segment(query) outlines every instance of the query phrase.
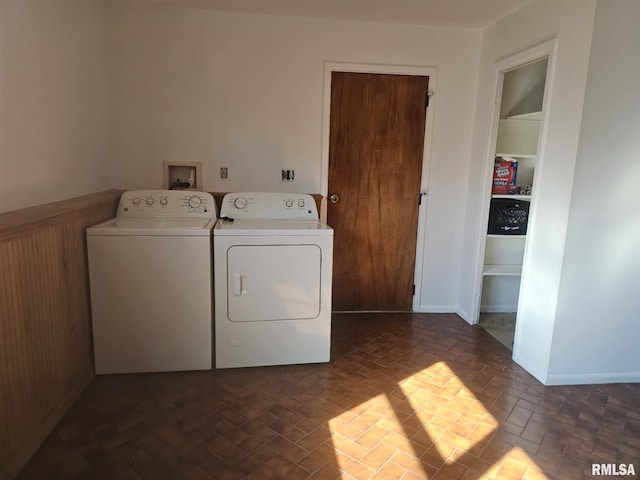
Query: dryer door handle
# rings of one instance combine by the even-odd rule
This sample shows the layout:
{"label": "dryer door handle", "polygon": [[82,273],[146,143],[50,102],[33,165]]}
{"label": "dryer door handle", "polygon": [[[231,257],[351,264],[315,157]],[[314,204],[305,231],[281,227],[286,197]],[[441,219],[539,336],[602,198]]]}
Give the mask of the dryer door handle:
{"label": "dryer door handle", "polygon": [[243,295],[247,293],[246,286],[246,276],[237,273],[233,275],[233,295],[238,296]]}

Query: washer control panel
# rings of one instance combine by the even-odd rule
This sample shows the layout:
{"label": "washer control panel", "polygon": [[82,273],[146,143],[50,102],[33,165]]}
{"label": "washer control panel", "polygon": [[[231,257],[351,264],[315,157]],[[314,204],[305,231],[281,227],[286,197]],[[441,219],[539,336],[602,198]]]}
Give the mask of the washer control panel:
{"label": "washer control panel", "polygon": [[220,218],[258,219],[300,219],[318,220],[319,218],[315,201],[311,195],[305,194],[276,193],[271,192],[242,192],[225,194],[220,210]]}
{"label": "washer control panel", "polygon": [[181,190],[131,190],[123,193],[120,200],[117,217],[183,217],[216,218],[217,212],[214,198],[211,194],[204,192],[192,192]]}

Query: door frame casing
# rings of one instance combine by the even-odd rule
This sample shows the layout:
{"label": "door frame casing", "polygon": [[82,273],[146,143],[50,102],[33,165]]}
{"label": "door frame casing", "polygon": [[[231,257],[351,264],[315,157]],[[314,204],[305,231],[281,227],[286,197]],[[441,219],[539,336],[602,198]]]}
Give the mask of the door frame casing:
{"label": "door frame casing", "polygon": [[[493,168],[493,162],[496,153],[497,135],[502,97],[504,74],[508,71],[518,68],[547,57],[548,59],[539,136],[537,144],[537,152],[534,178],[532,188],[534,192],[539,191],[540,173],[545,165],[545,147],[549,120],[550,104],[552,96],[557,52],[557,39],[553,38],[547,41],[494,62],[492,83],[493,87],[493,104],[490,109],[490,115],[489,119],[482,177],[483,181],[481,192],[483,200],[480,206],[480,220],[477,232],[477,247],[475,259],[473,291],[473,302],[468,322],[473,325],[479,323],[480,308],[483,280],[483,269],[487,229],[487,222],[489,214]],[[536,195],[531,198],[521,277],[520,293],[527,274],[531,249],[529,238],[533,236],[536,228],[535,222],[537,206]],[[521,340],[520,318],[516,316],[516,329],[513,348],[514,359]],[[517,311],[521,310],[522,295],[519,294]]]}
{"label": "door frame casing", "polygon": [[363,73],[380,74],[425,76],[429,78],[430,102],[426,112],[420,193],[424,194],[418,212],[418,220],[416,240],[416,253],[414,269],[414,276],[415,294],[412,301],[412,310],[416,312],[420,311],[422,292],[422,282],[425,242],[429,178],[433,139],[433,122],[436,103],[437,79],[437,67],[403,65],[332,62],[324,62],[322,142],[321,161],[321,179],[320,192],[324,198],[321,211],[321,217],[326,223],[327,213],[326,200],[328,196],[329,155],[330,133],[331,78],[333,72]]}

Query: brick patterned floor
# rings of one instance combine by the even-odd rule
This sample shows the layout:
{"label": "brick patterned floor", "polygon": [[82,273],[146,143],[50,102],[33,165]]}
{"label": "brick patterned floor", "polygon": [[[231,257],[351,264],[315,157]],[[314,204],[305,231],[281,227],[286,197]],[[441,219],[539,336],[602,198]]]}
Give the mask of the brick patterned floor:
{"label": "brick patterned floor", "polygon": [[333,317],[332,362],[325,364],[177,373],[97,376],[23,470],[19,479],[79,478],[94,479],[407,479],[576,479],[591,478],[591,463],[632,463],[640,476],[640,384],[544,387],[509,359],[511,352],[478,326],[470,326],[455,315],[417,314],[340,314]]}

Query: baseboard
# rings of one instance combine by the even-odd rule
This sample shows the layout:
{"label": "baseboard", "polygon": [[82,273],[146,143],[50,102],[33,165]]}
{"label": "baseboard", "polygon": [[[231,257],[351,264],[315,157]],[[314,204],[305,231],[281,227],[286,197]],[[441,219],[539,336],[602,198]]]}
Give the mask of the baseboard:
{"label": "baseboard", "polygon": [[547,377],[546,373],[541,371],[533,365],[526,361],[524,361],[518,356],[517,351],[514,350],[512,360],[524,369],[528,373],[532,376],[542,384],[547,386]]}
{"label": "baseboard", "polygon": [[420,305],[419,308],[418,313],[457,313],[458,307],[454,305]]}
{"label": "baseboard", "polygon": [[548,374],[538,370],[532,365],[518,357],[517,352],[514,352],[513,360],[541,383],[546,386],[575,385],[603,384],[620,383],[640,383],[640,372],[618,372],[598,373],[576,374]]}
{"label": "baseboard", "polygon": [[517,305],[480,305],[480,313],[512,313],[517,311]]}
{"label": "baseboard", "polygon": [[94,375],[93,369],[84,373],[77,383],[73,385],[67,393],[60,401],[46,418],[45,417],[41,423],[22,446],[10,457],[7,463],[0,471],[0,479],[10,480],[15,478],[47,437],[91,381]]}
{"label": "baseboard", "polygon": [[640,382],[640,372],[627,372],[623,373],[607,373],[585,374],[552,374],[548,375],[546,385],[575,385],[598,384],[623,383],[636,383]]}
{"label": "baseboard", "polygon": [[473,324],[474,323],[470,320],[470,316],[469,313],[458,307],[456,307],[454,311],[454,313],[455,313],[469,324]]}

